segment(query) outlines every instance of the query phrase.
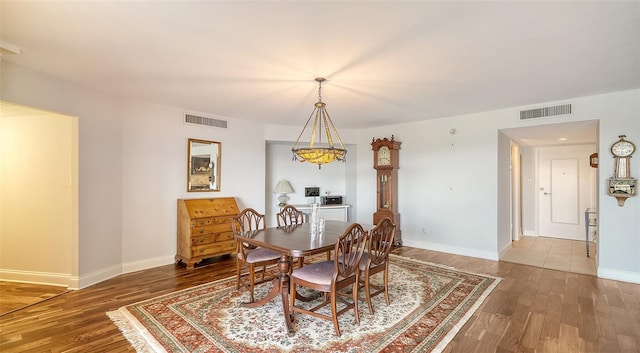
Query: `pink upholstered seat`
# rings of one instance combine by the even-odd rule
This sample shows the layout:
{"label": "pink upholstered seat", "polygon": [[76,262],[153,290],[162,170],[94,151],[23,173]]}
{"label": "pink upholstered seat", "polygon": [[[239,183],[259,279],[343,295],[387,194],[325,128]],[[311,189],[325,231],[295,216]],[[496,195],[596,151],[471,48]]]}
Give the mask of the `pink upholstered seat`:
{"label": "pink upholstered seat", "polygon": [[[339,239],[334,248],[336,256],[333,261],[324,261],[307,265],[292,272],[290,278],[290,306],[293,313],[297,312],[332,321],[336,334],[341,335],[338,322],[338,316],[353,308],[356,323],[359,323],[358,300],[359,277],[361,272],[358,267],[367,242],[368,233],[358,224],[352,224]],[[296,286],[303,286],[325,293],[323,302],[310,309],[295,306]],[[316,311],[327,305],[331,305],[331,316],[324,315]],[[339,312],[337,309],[337,303],[338,299],[346,305]],[[351,302],[345,299],[351,297]]]}
{"label": "pink upholstered seat", "polygon": [[[241,283],[249,290],[250,296],[249,303],[254,302],[254,285],[264,283],[272,278],[265,278],[266,266],[275,264],[279,261],[281,254],[275,251],[252,246],[241,241],[237,241],[237,287],[239,290]],[[256,231],[265,228],[265,223],[264,216],[251,208],[247,208],[240,212],[240,214],[232,219],[232,227],[234,234],[240,234],[247,236]],[[255,271],[256,267],[262,267],[260,280],[256,282],[255,277]],[[245,267],[248,267],[249,273],[244,275],[241,270]]]}

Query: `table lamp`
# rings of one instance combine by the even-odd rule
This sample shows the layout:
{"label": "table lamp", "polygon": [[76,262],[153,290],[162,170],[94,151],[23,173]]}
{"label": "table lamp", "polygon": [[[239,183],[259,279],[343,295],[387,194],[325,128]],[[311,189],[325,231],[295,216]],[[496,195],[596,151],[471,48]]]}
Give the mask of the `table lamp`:
{"label": "table lamp", "polygon": [[289,181],[283,179],[279,181],[273,191],[273,193],[278,193],[281,195],[277,197],[280,203],[277,205],[281,207],[286,205],[289,198],[286,193],[293,193],[294,191]]}

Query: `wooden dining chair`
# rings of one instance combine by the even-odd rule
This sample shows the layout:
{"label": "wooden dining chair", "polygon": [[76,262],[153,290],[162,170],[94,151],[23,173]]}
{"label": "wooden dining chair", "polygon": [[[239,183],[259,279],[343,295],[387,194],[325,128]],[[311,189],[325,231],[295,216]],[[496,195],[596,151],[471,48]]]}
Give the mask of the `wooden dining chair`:
{"label": "wooden dining chair", "polygon": [[[332,321],[336,335],[341,336],[338,320],[338,316],[353,308],[354,312],[355,323],[359,325],[358,298],[359,278],[360,274],[359,265],[367,243],[368,233],[358,224],[352,224],[340,237],[334,247],[335,255],[333,261],[325,261],[313,263],[293,271],[290,276],[290,306],[292,314],[297,312]],[[309,309],[295,306],[297,286],[307,287],[325,293],[324,298],[321,303]],[[318,312],[319,309],[331,305],[331,316],[326,315]],[[336,306],[339,299],[345,306],[338,311]],[[351,296],[351,301],[347,300]]]}
{"label": "wooden dining chair", "polygon": [[[279,213],[277,213],[276,218],[278,227],[303,224],[305,220],[305,214],[301,211],[291,205],[286,205],[288,206],[283,207]],[[298,260],[298,267],[302,267],[304,264],[304,257],[300,257]],[[327,260],[331,260],[331,251],[327,251]]]}
{"label": "wooden dining chair", "polygon": [[[236,260],[237,266],[237,289],[239,289],[241,284],[249,290],[250,296],[249,303],[254,302],[254,285],[264,283],[272,278],[265,278],[266,266],[277,264],[281,256],[280,252],[253,246],[239,240],[237,242],[237,256]],[[232,227],[234,235],[241,234],[245,236],[250,232],[265,229],[265,216],[250,208],[246,208],[232,219]],[[255,273],[255,269],[262,267],[260,280],[256,282]],[[242,271],[245,267],[248,268],[248,273],[243,274]]]}
{"label": "wooden dining chair", "polygon": [[[390,304],[388,292],[389,262],[389,253],[393,246],[396,229],[396,225],[390,219],[385,217],[372,229],[369,232],[368,250],[363,255],[360,264],[360,287],[364,289],[365,297],[370,313],[373,314],[374,310],[371,302],[371,298],[384,292],[386,304]],[[370,278],[381,271],[383,274],[383,282],[381,286],[370,284]]]}
{"label": "wooden dining chair", "polygon": [[[277,227],[287,226],[291,226],[303,224],[305,220],[305,216],[303,212],[291,205],[286,205],[288,206],[283,207],[280,212],[276,214]],[[304,257],[297,258],[298,268],[303,267],[304,263]]]}
{"label": "wooden dining chair", "polygon": [[276,214],[277,225],[278,227],[288,225],[295,225],[304,223],[304,213],[295,207],[291,205],[286,205],[288,206],[283,207],[280,212]]}

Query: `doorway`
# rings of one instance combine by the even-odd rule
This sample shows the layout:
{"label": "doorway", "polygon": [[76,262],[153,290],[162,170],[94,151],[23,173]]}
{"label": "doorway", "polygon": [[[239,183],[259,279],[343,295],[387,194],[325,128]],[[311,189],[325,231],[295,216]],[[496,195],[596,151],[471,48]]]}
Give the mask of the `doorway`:
{"label": "doorway", "polygon": [[[567,123],[552,124],[500,130],[505,135],[511,139],[511,159],[510,163],[511,183],[510,195],[512,204],[511,221],[511,243],[501,249],[500,260],[583,273],[596,274],[597,260],[597,240],[592,238],[588,243],[585,237],[584,211],[588,208],[597,209],[597,171],[589,166],[589,154],[597,151],[597,140],[598,120]],[[586,253],[586,244],[590,245],[590,257]],[[571,263],[578,264],[572,267],[581,269],[577,271],[571,269]]]}
{"label": "doorway", "polygon": [[0,170],[2,174],[0,181],[0,192],[2,200],[2,208],[0,214],[0,243],[0,280],[43,284],[74,288],[78,272],[78,118],[49,112],[0,101]]}
{"label": "doorway", "polygon": [[545,147],[536,148],[538,179],[537,191],[538,217],[537,235],[541,236],[572,240],[584,240],[586,227],[584,213],[586,209],[596,207],[595,199],[596,199],[595,171],[589,164],[589,155],[597,150],[596,144]]}

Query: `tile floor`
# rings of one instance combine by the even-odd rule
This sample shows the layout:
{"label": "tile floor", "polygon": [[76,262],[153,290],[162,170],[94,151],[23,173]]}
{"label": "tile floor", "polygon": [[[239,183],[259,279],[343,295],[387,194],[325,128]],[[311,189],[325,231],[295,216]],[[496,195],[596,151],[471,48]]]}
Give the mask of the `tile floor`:
{"label": "tile floor", "polygon": [[596,248],[595,243],[590,242],[590,257],[586,257],[586,246],[584,241],[580,241],[560,239],[544,237],[533,237],[525,236],[521,240],[512,242],[512,246],[510,250],[503,255],[500,260],[559,270],[577,273],[596,275],[596,266],[595,262],[596,252]]}

